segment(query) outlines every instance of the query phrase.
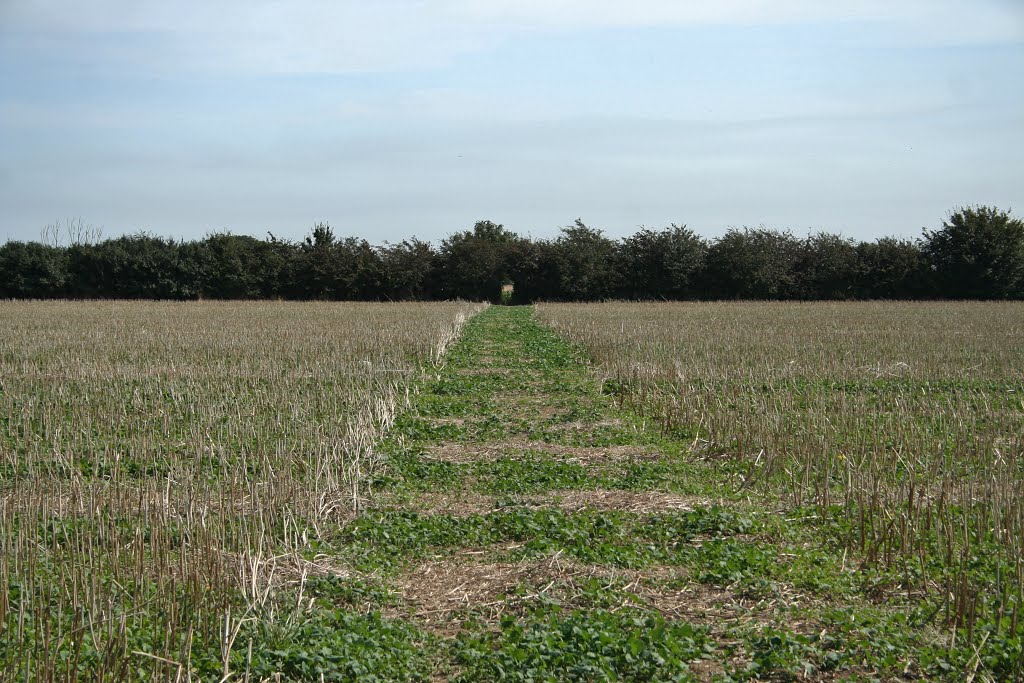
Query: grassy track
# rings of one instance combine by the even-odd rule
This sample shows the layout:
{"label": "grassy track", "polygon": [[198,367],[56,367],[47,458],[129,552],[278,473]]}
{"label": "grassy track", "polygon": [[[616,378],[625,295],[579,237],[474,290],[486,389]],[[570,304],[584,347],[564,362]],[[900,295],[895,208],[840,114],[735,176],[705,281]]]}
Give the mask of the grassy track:
{"label": "grassy track", "polygon": [[[836,521],[798,510],[775,510],[772,501],[746,499],[727,463],[693,458],[683,432],[666,439],[658,428],[615,408],[617,386],[596,376],[580,353],[534,321],[532,308],[492,308],[470,322],[439,373],[422,387],[411,412],[399,418],[386,444],[391,464],[364,516],[341,529],[335,548],[360,575],[332,585],[350,609],[376,611],[419,634],[416,642],[432,644],[410,656],[412,675],[468,681],[513,680],[853,680],[919,678],[958,680],[972,666],[971,653],[948,648],[915,593],[899,590],[908,567],[868,568],[842,550]],[[1007,639],[1004,660],[986,662],[986,667],[1013,676],[1017,643]]]}

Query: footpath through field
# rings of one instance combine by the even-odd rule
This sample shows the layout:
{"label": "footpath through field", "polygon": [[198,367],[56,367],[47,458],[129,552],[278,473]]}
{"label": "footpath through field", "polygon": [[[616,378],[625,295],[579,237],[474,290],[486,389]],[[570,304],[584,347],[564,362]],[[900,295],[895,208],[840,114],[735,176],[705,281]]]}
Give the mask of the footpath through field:
{"label": "footpath through field", "polygon": [[665,438],[657,427],[616,406],[616,395],[627,388],[602,379],[582,354],[536,321],[531,307],[492,307],[470,321],[442,367],[418,385],[411,409],[399,417],[382,447],[388,464],[375,479],[365,513],[343,527],[333,546],[337,560],[355,572],[346,582],[311,586],[309,592],[346,610],[374,616],[365,633],[367,652],[389,652],[388,659],[362,659],[355,664],[388,680],[529,681],[582,681],[897,680],[924,670],[949,673],[936,678],[959,680],[928,614],[913,618],[920,596],[905,588],[908,566],[874,567],[859,563],[839,540],[842,518],[774,505],[766,494],[748,501],[740,462],[693,450],[685,434]]}
{"label": "footpath through field", "polygon": [[411,622],[433,642],[430,665],[434,679],[487,680],[707,680],[724,672],[732,655],[730,628],[751,622],[758,612],[756,604],[693,576],[708,565],[722,565],[722,543],[740,542],[752,529],[751,518],[736,509],[714,507],[712,498],[720,483],[685,456],[687,444],[663,438],[655,427],[621,411],[579,353],[537,322],[530,307],[493,307],[470,321],[439,373],[420,387],[411,411],[399,418],[384,446],[390,461],[365,514],[349,529],[345,539],[357,568],[380,578],[388,598],[366,606]]}
{"label": "footpath through field", "polygon": [[[362,577],[339,592],[347,609],[378,615],[373,637],[390,641],[393,661],[371,664],[389,680],[528,681],[705,681],[1024,680],[1024,658],[1016,611],[999,616],[999,626],[979,637],[986,650],[954,649],[939,612],[944,604],[915,561],[866,562],[842,539],[851,532],[847,513],[840,509],[796,508],[748,485],[743,459],[720,457],[683,432],[670,436],[615,403],[631,389],[603,379],[582,353],[536,322],[531,307],[492,307],[470,321],[440,370],[420,383],[411,409],[399,418],[382,447],[389,461],[364,514],[344,527],[336,548],[342,560]],[[980,675],[982,666],[998,676]]]}

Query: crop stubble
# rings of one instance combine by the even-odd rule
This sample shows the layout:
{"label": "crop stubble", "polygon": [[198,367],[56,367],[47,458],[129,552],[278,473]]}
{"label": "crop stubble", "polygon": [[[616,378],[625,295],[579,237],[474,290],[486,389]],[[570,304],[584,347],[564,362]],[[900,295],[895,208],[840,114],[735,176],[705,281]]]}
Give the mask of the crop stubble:
{"label": "crop stubble", "polygon": [[60,680],[82,675],[117,680],[148,670],[153,677],[186,680],[196,648],[211,647],[226,661],[239,630],[260,606],[272,606],[275,588],[316,568],[308,559],[320,526],[350,516],[362,497],[361,483],[378,467],[373,445],[407,400],[410,383],[424,366],[440,359],[468,316],[481,309],[474,304],[172,303],[114,302],[2,302],[0,310],[0,587],[0,657],[7,675],[30,671],[34,680]]}
{"label": "crop stubble", "polygon": [[970,640],[990,637],[973,628],[984,622],[988,634],[1019,630],[1024,599],[1024,304],[989,302],[902,303],[898,302],[838,303],[732,302],[568,305],[546,304],[537,308],[540,319],[593,356],[607,389],[625,404],[659,421],[666,431],[691,441],[693,455],[735,472],[735,486],[782,499],[790,508],[812,508],[823,517],[841,520],[832,530],[867,564],[905,572],[905,590],[936,594],[954,634],[960,628]]}

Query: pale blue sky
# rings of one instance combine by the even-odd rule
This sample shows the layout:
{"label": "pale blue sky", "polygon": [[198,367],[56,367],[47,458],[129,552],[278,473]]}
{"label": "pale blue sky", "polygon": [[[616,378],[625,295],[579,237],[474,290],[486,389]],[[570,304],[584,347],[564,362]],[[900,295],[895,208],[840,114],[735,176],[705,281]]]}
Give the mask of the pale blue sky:
{"label": "pale blue sky", "polygon": [[936,227],[954,205],[983,202],[1024,213],[1024,0],[776,0],[725,0],[697,3],[663,0],[325,0],[313,2],[92,0],[0,0],[0,239],[38,239],[45,224],[79,217],[111,236],[142,230],[189,239],[216,230],[299,239],[315,221],[328,220],[342,234],[394,241],[410,235],[434,240],[486,217],[533,236],[549,236],[578,217],[616,237],[675,221],[710,237],[741,225],[841,232],[857,238],[919,234],[922,226]]}

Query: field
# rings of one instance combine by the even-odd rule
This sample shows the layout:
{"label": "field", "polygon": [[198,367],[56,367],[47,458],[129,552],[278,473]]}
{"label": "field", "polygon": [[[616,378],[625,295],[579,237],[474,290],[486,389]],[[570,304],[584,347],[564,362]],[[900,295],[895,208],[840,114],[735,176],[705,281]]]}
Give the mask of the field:
{"label": "field", "polygon": [[19,680],[520,680],[1016,680],[1024,676],[1024,304],[568,304],[486,308],[465,304],[152,304],[106,303],[0,303],[0,648],[3,676]]}
{"label": "field", "polygon": [[1020,304],[974,303],[912,304],[887,302],[846,304],[738,303],[734,304],[543,306],[540,319],[591,353],[619,402],[656,420],[666,432],[691,442],[690,454],[731,475],[731,490],[750,493],[784,510],[817,517],[827,543],[843,550],[870,601],[887,619],[906,618],[946,633],[932,637],[964,652],[952,668],[985,677],[994,666],[1000,679],[1021,674],[1021,611],[1024,578],[1024,308]]}
{"label": "field", "polygon": [[480,307],[466,304],[325,304],[17,303],[0,303],[0,584],[0,659],[7,674],[30,680],[176,678],[179,664],[193,659],[196,675],[222,669],[230,644],[255,618],[273,607],[270,594],[282,574],[304,572],[300,549],[308,549],[322,526],[351,516],[363,483],[379,464],[372,445],[407,401],[410,383],[453,342],[463,321]]}

